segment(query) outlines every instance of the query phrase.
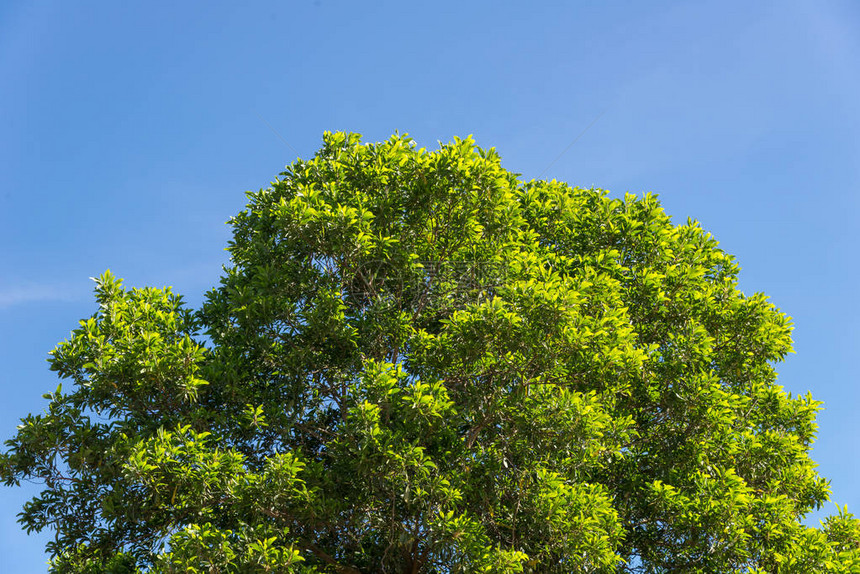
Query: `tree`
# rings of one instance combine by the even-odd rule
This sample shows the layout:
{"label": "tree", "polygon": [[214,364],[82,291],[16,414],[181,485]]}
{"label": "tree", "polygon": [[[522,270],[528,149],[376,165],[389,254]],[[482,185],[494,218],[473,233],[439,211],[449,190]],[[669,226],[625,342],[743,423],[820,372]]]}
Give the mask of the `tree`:
{"label": "tree", "polygon": [[191,310],[169,289],[130,289],[107,272],[96,281],[97,312],[52,352],[51,367],[72,384],[69,392],[58,386],[44,414],[26,417],[0,463],[3,481],[41,480],[45,490],[25,506],[20,519],[27,531],[55,527],[53,572],[294,572],[383,573],[530,572],[860,572],[860,523],[844,509],[815,529],[802,524],[805,515],[828,500],[828,486],[809,457],[819,404],[808,396],[791,396],[778,387],[773,365],[791,351],[790,321],[760,294],[746,296],[737,289],[738,266],[696,222],[674,226],[653,195],[612,199],[602,190],[573,188],[555,181],[522,182],[500,166],[499,156],[465,138],[428,153],[403,136],[366,146],[356,134],[326,133],[322,148],[311,161],[296,160],[269,188],[250,194],[247,208],[232,219],[231,264],[199,310]]}

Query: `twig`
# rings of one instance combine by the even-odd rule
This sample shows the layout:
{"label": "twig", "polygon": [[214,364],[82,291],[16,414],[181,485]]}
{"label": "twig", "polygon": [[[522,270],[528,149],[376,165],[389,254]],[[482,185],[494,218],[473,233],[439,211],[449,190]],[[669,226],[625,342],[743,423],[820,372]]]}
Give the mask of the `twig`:
{"label": "twig", "polygon": [[586,128],[582,130],[572,142],[549,164],[539,175],[537,179],[539,179],[568,151],[601,117],[605,114],[607,110],[604,110],[597,116],[592,121]]}

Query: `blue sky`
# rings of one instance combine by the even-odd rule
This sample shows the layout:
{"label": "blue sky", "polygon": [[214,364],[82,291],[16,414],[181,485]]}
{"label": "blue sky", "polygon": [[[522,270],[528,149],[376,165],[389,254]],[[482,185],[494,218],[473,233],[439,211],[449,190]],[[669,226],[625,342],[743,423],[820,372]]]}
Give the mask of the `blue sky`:
{"label": "blue sky", "polygon": [[[854,416],[860,396],[855,367],[858,353],[858,205],[860,181],[860,4],[853,2],[546,2],[537,7],[518,2],[359,3],[346,1],[130,3],[9,0],[0,4],[0,331],[0,439],[11,437],[19,417],[45,408],[41,395],[57,386],[45,362],[47,352],[94,309],[89,278],[109,268],[129,285],[172,285],[193,304],[217,281],[230,229],[223,223],[244,205],[244,191],[264,187],[298,154],[308,158],[319,146],[323,130],[356,131],[375,142],[397,131],[410,133],[423,147],[473,133],[479,145],[498,148],[505,166],[529,179],[541,176],[622,193],[656,192],[676,222],[697,218],[742,265],[741,286],[747,292],[763,291],[795,320],[796,353],[779,367],[781,385],[825,402],[814,457],[831,482],[834,500],[860,515],[860,418]],[[14,518],[31,489],[0,489],[0,572],[45,572],[44,535],[26,537]],[[593,125],[555,163],[551,163],[593,121]]]}

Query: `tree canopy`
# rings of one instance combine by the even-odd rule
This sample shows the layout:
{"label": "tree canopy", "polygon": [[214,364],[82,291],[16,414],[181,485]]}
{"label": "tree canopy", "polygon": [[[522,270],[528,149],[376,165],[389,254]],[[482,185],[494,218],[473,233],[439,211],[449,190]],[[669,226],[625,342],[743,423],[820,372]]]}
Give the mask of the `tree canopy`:
{"label": "tree canopy", "polygon": [[472,572],[603,573],[736,572],[860,572],[860,523],[845,508],[814,529],[803,518],[829,500],[828,486],[809,457],[819,404],[809,396],[791,396],[777,384],[774,364],[791,352],[791,321],[761,294],[745,295],[737,287],[738,264],[695,221],[675,226],[653,195],[612,198],[603,190],[575,188],[557,181],[524,181],[501,167],[498,153],[462,138],[429,152],[401,134],[381,143],[363,144],[357,134],[328,133],[314,159],[294,161],[268,188],[249,194],[247,208],[231,219],[230,263],[200,309],[191,309],[169,288],[126,289],[109,271],[96,281],[97,310],[51,353],[50,365],[66,383],[49,395],[45,413],[25,417],[0,460],[0,477],[9,485],[35,480],[45,486],[19,516],[27,531],[54,528],[52,572],[294,572],[451,574]]}

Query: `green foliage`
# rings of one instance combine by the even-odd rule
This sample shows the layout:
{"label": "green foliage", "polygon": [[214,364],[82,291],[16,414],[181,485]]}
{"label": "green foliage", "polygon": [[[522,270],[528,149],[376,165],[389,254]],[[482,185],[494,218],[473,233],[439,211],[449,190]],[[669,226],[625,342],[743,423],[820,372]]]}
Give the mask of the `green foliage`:
{"label": "green foliage", "polygon": [[790,320],[759,294],[746,296],[737,289],[738,266],[695,221],[674,226],[653,195],[613,199],[601,190],[573,188],[555,181],[522,182],[502,168],[497,154],[460,139],[429,153],[402,135],[368,146],[356,134],[329,133],[314,159],[294,162],[270,187],[248,195],[248,207],[232,219],[231,264],[200,310],[190,310],[168,289],[126,289],[108,272],[96,281],[97,312],[53,352],[50,366],[73,384],[66,394],[58,387],[44,414],[25,418],[0,461],[0,475],[8,485],[31,479],[45,484],[42,493],[26,505],[19,519],[28,531],[55,528],[52,572],[335,572],[339,573],[604,572],[860,572],[860,522],[843,509],[816,529],[805,526],[802,518],[828,500],[828,488],[808,456],[815,433],[816,400],[788,395],[778,386],[773,365],[791,351]]}

